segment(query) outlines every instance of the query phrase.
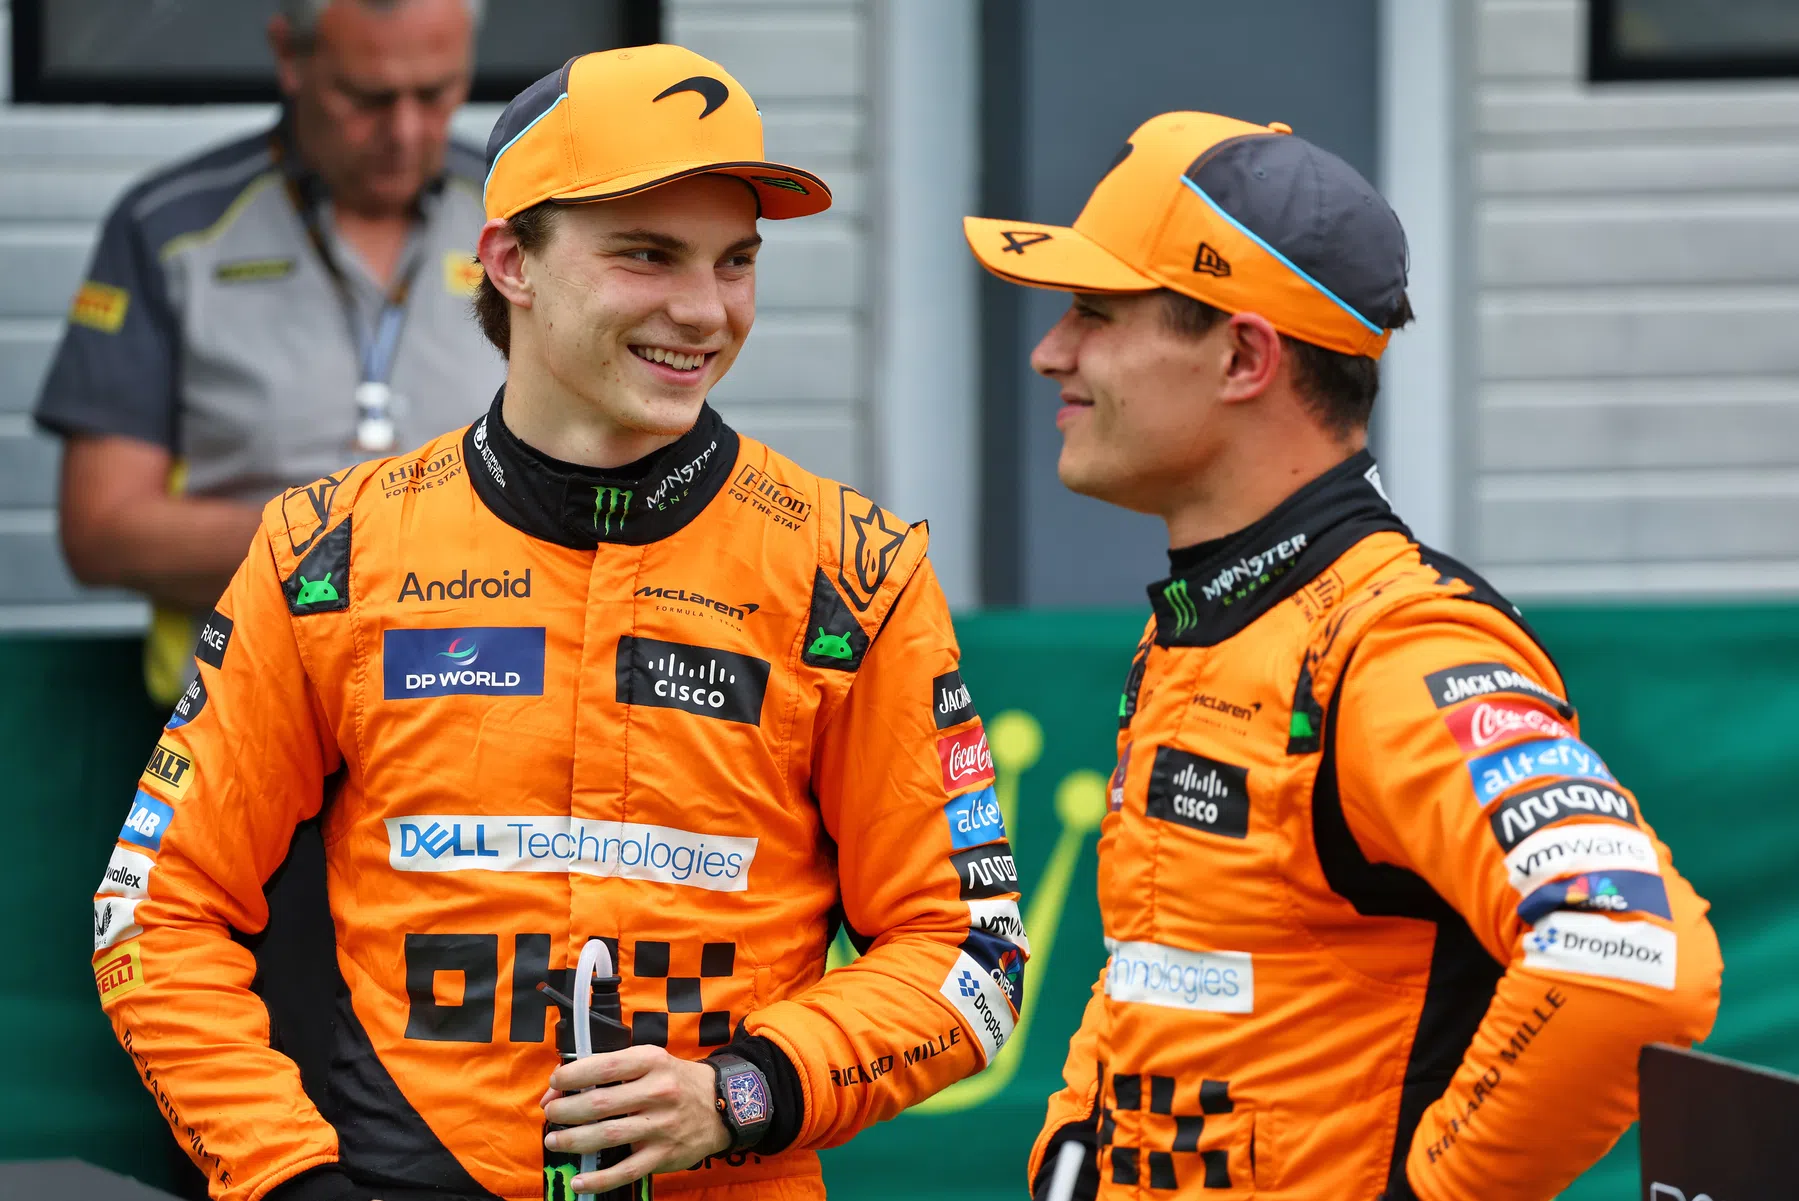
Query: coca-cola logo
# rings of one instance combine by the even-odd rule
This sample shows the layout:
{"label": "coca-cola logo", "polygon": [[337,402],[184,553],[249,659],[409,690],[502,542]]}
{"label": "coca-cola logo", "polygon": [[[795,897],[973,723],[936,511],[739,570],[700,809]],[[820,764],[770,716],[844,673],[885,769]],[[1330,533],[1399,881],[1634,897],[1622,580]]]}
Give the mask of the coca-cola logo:
{"label": "coca-cola logo", "polygon": [[1445,720],[1461,748],[1466,752],[1484,750],[1502,741],[1518,737],[1543,738],[1569,738],[1577,737],[1571,728],[1543,709],[1526,703],[1506,701],[1484,702],[1461,706],[1445,716]]}
{"label": "coca-cola logo", "polygon": [[977,725],[958,734],[938,739],[938,749],[942,772],[942,783],[946,792],[953,793],[977,785],[992,782],[995,778],[993,762],[983,726]]}

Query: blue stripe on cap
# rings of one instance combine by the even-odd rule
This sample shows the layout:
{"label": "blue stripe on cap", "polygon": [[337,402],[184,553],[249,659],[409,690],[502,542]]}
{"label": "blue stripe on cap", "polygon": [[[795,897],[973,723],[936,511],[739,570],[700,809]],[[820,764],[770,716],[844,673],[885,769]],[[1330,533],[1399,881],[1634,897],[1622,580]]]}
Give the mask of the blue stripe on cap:
{"label": "blue stripe on cap", "polygon": [[560,104],[569,98],[565,90],[544,111],[534,118],[496,153],[483,184],[483,204],[486,205],[486,195],[494,171],[506,151],[537,124],[551,114]]}
{"label": "blue stripe on cap", "polygon": [[1247,237],[1316,290],[1350,315],[1365,328],[1377,335],[1386,332],[1382,327],[1372,322],[1262,238],[1244,225],[1220,206],[1201,188],[1183,173],[1181,181],[1224,220]]}

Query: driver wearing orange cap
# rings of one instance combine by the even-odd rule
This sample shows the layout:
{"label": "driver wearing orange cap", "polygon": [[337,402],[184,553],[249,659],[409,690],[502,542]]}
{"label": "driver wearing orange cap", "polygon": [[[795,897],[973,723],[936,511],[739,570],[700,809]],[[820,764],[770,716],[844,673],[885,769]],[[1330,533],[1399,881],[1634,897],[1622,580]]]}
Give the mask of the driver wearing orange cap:
{"label": "driver wearing orange cap", "polygon": [[[961,681],[950,616],[926,555],[927,533],[733,430],[705,401],[740,351],[753,320],[758,218],[799,218],[831,203],[816,176],[766,160],[754,102],[720,65],[673,46],[584,55],[526,90],[503,113],[489,142],[478,317],[509,363],[506,384],[483,419],[403,456],[352,467],[278,499],[195,648],[199,672],[148,763],[95,899],[95,982],[119,1038],[220,1201],[533,1201],[616,1189],[655,1171],[657,1194],[694,1198],[822,1198],[818,1152],[985,1066],[1013,1030],[1026,948],[982,723]],[[310,1097],[251,985],[265,892],[299,821],[321,818],[340,983],[330,1078]],[[559,1065],[546,982],[565,992],[582,947],[607,942],[633,1046]],[[546,1166],[546,1118],[559,1155],[629,1147],[621,1162],[573,1177],[567,1161]],[[840,926],[864,954],[826,976],[826,952]]]}
{"label": "driver wearing orange cap", "polygon": [[1189,112],[1158,115],[1135,131],[1071,228],[970,218],[966,234],[981,263],[1007,280],[1074,293],[1070,309],[1035,348],[1032,367],[1061,385],[1059,478],[1074,491],[1162,519],[1172,550],[1119,704],[1118,759],[1099,848],[1099,894],[1109,954],[1028,1165],[1034,1197],[1127,1198],[1232,1196],[1341,1201],[1547,1201],[1605,1152],[1635,1117],[1637,1053],[1649,1041],[1689,1043],[1707,1034],[1717,1008],[1721,959],[1703,902],[1680,876],[1630,793],[1586,742],[1558,669],[1515,609],[1470,569],[1417,542],[1389,506],[1365,442],[1383,348],[1409,315],[1404,234],[1390,207],[1348,164],[1287,130]]}

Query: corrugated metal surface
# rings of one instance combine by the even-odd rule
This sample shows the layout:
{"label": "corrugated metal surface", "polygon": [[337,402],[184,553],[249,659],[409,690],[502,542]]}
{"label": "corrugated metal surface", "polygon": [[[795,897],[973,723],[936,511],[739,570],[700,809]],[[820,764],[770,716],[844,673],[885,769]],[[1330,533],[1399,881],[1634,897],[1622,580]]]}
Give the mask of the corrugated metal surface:
{"label": "corrugated metal surface", "polygon": [[[870,391],[866,361],[871,307],[864,197],[868,159],[867,11],[863,0],[664,0],[665,37],[718,59],[754,94],[763,113],[769,156],[813,170],[831,183],[837,203],[826,215],[792,223],[765,223],[757,328],[715,400],[731,421],[815,470],[854,482],[862,479]],[[168,161],[268,123],[272,110],[253,106],[190,108],[35,107],[0,104],[0,628],[134,628],[144,621],[144,608],[123,594],[83,591],[67,576],[55,545],[56,442],[33,432],[28,415],[103,215],[129,183]],[[499,109],[474,105],[458,119],[458,134],[479,144]]]}
{"label": "corrugated metal surface", "polygon": [[1799,589],[1799,81],[1589,85],[1584,78],[1586,9],[1582,0],[1482,0],[1478,11],[1473,136],[1477,292],[1473,506],[1477,559],[1501,587],[1520,594],[1695,594]]}

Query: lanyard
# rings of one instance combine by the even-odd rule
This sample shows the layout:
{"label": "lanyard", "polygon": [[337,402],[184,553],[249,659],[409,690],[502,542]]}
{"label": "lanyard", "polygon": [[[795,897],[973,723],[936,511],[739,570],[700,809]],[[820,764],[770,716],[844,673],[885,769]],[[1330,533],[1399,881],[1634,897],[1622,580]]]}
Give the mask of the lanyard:
{"label": "lanyard", "polygon": [[310,204],[304,195],[294,196],[309,238],[334,283],[350,335],[357,348],[360,373],[354,396],[358,417],[355,442],[357,450],[378,454],[393,449],[396,438],[393,410],[394,392],[389,383],[414,282],[425,257],[423,229],[415,228],[409,236],[407,248],[372,326],[366,330],[358,319],[353,285],[334,255],[321,218],[322,201]]}

